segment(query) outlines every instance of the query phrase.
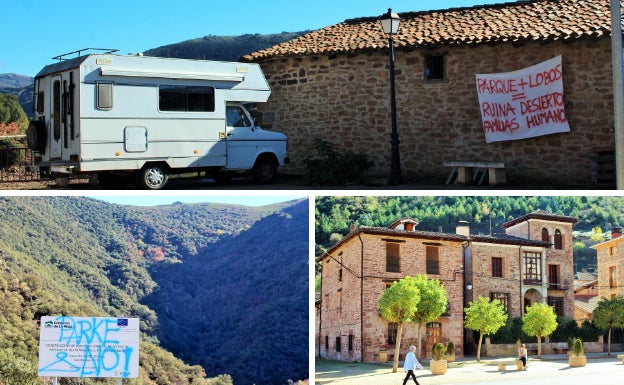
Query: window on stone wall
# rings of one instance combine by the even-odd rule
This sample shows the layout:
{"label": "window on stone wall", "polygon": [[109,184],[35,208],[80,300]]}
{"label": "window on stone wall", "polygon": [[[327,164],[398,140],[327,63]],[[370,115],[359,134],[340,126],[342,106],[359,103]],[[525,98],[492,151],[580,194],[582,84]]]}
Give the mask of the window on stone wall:
{"label": "window on stone wall", "polygon": [[549,234],[547,229],[545,228],[543,228],[541,232],[541,240],[544,241],[549,242],[550,240]]}
{"label": "window on stone wall", "polygon": [[615,288],[617,287],[616,268],[615,266],[611,266],[613,267],[609,267],[609,287],[611,288]]}
{"label": "window on stone wall", "polygon": [[548,271],[549,275],[548,280],[549,288],[552,289],[562,289],[559,278],[559,266],[557,265],[549,265],[548,267]]}
{"label": "window on stone wall", "polygon": [[541,253],[533,252],[524,252],[524,280],[525,284],[530,284],[534,285],[541,284],[542,280],[541,273]]}
{"label": "window on stone wall", "polygon": [[439,258],[439,254],[440,248],[438,246],[426,245],[426,274],[440,274]]}
{"label": "window on stone wall", "polygon": [[560,230],[558,228],[555,232],[554,241],[554,245],[555,249],[563,249],[563,243],[562,234]]}
{"label": "window on stone wall", "polygon": [[340,352],[341,350],[341,337],[339,336],[338,335],[335,339],[335,350],[336,352]]}
{"label": "window on stone wall", "polygon": [[490,295],[490,299],[493,300],[498,299],[504,307],[507,312],[509,313],[509,294],[507,293],[491,292]]}
{"label": "window on stone wall", "polygon": [[386,272],[400,272],[400,243],[386,242]]}
{"label": "window on stone wall", "polygon": [[354,335],[350,334],[348,337],[348,350],[351,351],[353,350],[353,347]]}
{"label": "window on stone wall", "polygon": [[388,344],[391,345],[396,344],[396,340],[398,332],[398,324],[396,323],[391,322],[389,323],[388,324]]}
{"label": "window on stone wall", "polygon": [[430,56],[425,56],[425,80],[443,80],[446,78],[445,73],[445,61],[443,55],[435,55]]}
{"label": "window on stone wall", "polygon": [[499,257],[492,257],[492,277],[503,277],[503,259]]}
{"label": "window on stone wall", "polygon": [[548,296],[547,299],[547,304],[552,307],[556,315],[561,316],[565,315],[564,314],[564,298],[562,297],[554,297]]}
{"label": "window on stone wall", "polygon": [[326,352],[329,348],[329,339],[327,334],[325,337],[325,346]]}

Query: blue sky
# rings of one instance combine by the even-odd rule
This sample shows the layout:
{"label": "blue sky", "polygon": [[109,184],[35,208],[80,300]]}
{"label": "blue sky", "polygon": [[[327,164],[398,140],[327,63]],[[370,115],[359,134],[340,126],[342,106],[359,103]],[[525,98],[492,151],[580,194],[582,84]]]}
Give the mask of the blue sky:
{"label": "blue sky", "polygon": [[53,62],[51,57],[89,47],[118,49],[123,54],[141,52],[151,48],[209,35],[228,36],[259,33],[264,34],[317,29],[341,22],[347,19],[382,15],[389,7],[398,12],[429,10],[507,2],[503,0],[451,0],[423,1],[413,0],[318,0],[303,2],[288,0],[271,0],[267,1],[251,0],[220,1],[210,0],[183,0],[171,1],[149,0],[1,0],[2,22],[2,36],[0,40],[0,73],[15,73],[32,77],[44,66]]}

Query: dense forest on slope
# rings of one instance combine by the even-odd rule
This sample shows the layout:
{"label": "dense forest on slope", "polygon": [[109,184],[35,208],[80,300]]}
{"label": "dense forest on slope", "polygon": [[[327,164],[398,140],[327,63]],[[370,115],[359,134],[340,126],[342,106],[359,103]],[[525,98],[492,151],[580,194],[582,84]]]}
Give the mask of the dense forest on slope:
{"label": "dense forest on slope", "polygon": [[145,55],[163,57],[169,57],[193,59],[229,61],[237,61],[243,56],[259,50],[264,49],[283,42],[294,39],[309,31],[301,32],[284,32],[277,34],[248,34],[237,36],[219,36],[209,35],[201,38],[193,39],[148,50],[144,52]]}
{"label": "dense forest on slope", "polygon": [[[431,196],[419,197],[397,196],[395,197],[320,197],[316,199],[315,226],[315,234],[317,254],[329,247],[349,232],[350,225],[386,227],[398,219],[408,217],[416,219],[420,222],[417,228],[424,231],[437,231],[453,233],[458,220],[468,221],[474,234],[504,233],[500,226],[505,222],[539,209],[553,213],[579,218],[573,228],[576,232],[590,233],[597,228],[606,233],[612,228],[624,225],[624,199],[620,197],[574,196],[510,196],[506,197],[490,196],[453,196],[439,197]],[[578,235],[575,240],[575,264],[578,271],[595,268],[595,251],[588,248],[589,238]]]}
{"label": "dense forest on slope", "polygon": [[[252,234],[271,243],[275,251],[291,251],[294,244],[307,250],[307,234],[292,233],[285,235],[261,224],[270,218],[287,216],[290,220],[288,226],[296,226],[295,222],[307,223],[307,201],[256,208],[241,206],[205,204],[159,206],[146,208],[115,205],[80,197],[1,197],[0,205],[0,376],[3,362],[22,360],[36,368],[38,331],[33,321],[45,315],[102,316],[107,315],[137,317],[141,322],[141,379],[130,384],[226,384],[231,382],[230,374],[237,385],[253,383],[233,365],[221,365],[219,373],[204,357],[196,356],[193,360],[207,365],[203,368],[188,365],[164,350],[175,350],[158,338],[169,335],[159,317],[169,311],[156,305],[174,306],[173,311],[189,297],[212,298],[208,293],[224,294],[225,285],[217,279],[225,277],[234,282],[249,275],[232,262],[227,274],[210,270],[206,265],[219,262],[224,256],[212,250],[246,247],[243,251],[253,249],[244,239]],[[211,312],[220,313],[225,309],[243,313],[260,321],[266,316],[260,306],[249,306],[234,292],[228,292],[228,302],[212,302],[203,317]],[[179,280],[174,293],[161,289],[168,286],[167,271],[183,268],[188,263],[203,269],[202,280],[216,284],[201,286],[205,293],[189,292],[196,289],[196,283],[189,277]],[[282,373],[281,382],[268,381],[260,376],[253,379],[256,384],[285,383],[288,378],[297,379],[307,377],[307,344],[304,361],[292,361],[297,369],[287,373],[262,361],[256,364],[271,374]],[[282,296],[272,296],[268,302],[282,303],[272,311],[289,309],[303,303],[307,312],[307,285],[289,286],[290,291]],[[282,284],[271,270],[273,256],[255,262],[254,278],[269,286]],[[184,332],[175,342],[188,346],[205,345],[190,328],[202,327],[200,321],[186,324],[183,318],[177,318],[177,329]],[[214,336],[224,335],[238,329],[237,324],[211,326]],[[307,333],[307,324],[294,325],[288,317],[283,317],[278,325],[282,329],[294,328]],[[300,274],[300,267],[295,263],[279,267],[291,274]],[[281,351],[273,352],[278,359],[292,359],[291,346],[280,357]],[[211,348],[222,354],[234,354],[223,344]],[[307,262],[307,254],[290,254],[293,261]],[[248,253],[233,254],[229,260],[248,260]],[[201,377],[205,370],[211,378],[223,373],[228,375],[210,380]],[[246,338],[254,338],[263,330],[257,329],[251,334],[245,331]],[[159,302],[159,294],[167,295],[167,300]],[[293,215],[287,212],[297,210],[306,212]],[[97,380],[80,380],[86,385]]]}

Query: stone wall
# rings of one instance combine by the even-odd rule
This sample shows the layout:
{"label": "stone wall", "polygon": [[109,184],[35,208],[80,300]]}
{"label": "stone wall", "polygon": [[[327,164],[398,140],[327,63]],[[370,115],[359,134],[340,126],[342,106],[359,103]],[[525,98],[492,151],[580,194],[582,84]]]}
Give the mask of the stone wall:
{"label": "stone wall", "polygon": [[[556,186],[587,185],[591,180],[591,153],[614,149],[610,39],[606,38],[563,42],[444,47],[396,51],[396,91],[402,172],[407,181],[444,182],[451,171],[442,164],[446,160],[504,161],[508,167],[507,180],[511,185]],[[335,144],[340,149],[364,153],[376,163],[371,173],[386,177],[389,172],[390,146],[389,70],[387,51],[374,53],[348,54],[333,57],[317,56],[275,59],[260,63],[273,91],[268,103],[259,106],[266,124],[289,135],[291,164],[282,171],[303,174],[306,160],[314,154],[313,139],[319,138]],[[505,72],[525,68],[556,56],[562,55],[564,82],[565,106],[571,132],[521,140],[486,144],[482,127],[475,82],[475,74]],[[423,81],[423,55],[445,55],[447,79],[440,81]]]}

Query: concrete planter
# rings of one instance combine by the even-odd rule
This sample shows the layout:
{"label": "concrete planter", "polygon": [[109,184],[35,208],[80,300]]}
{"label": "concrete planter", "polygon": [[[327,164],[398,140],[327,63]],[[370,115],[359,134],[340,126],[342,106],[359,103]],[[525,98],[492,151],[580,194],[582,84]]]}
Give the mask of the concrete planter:
{"label": "concrete planter", "polygon": [[573,355],[569,356],[569,366],[572,367],[582,367],[586,366],[586,356],[578,356]]}
{"label": "concrete planter", "polygon": [[448,362],[455,362],[455,354],[453,353],[451,354],[445,354],[442,358]]}
{"label": "concrete planter", "polygon": [[430,370],[432,374],[437,375],[442,375],[446,374],[447,370],[447,360],[431,360],[430,363]]}

